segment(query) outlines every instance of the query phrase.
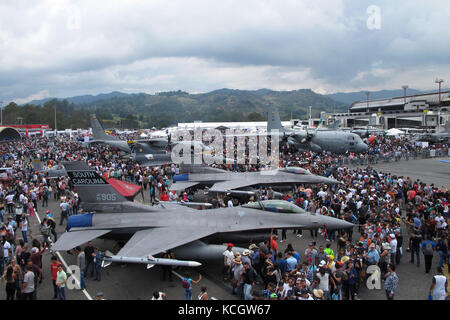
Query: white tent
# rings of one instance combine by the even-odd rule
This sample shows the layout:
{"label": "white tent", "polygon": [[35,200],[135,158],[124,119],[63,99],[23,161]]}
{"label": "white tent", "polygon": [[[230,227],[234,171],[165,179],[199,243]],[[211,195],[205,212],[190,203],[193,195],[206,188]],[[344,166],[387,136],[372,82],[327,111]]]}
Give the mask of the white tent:
{"label": "white tent", "polygon": [[386,134],[388,136],[393,136],[404,135],[405,133],[405,132],[395,128],[391,128],[393,129],[389,129]]}

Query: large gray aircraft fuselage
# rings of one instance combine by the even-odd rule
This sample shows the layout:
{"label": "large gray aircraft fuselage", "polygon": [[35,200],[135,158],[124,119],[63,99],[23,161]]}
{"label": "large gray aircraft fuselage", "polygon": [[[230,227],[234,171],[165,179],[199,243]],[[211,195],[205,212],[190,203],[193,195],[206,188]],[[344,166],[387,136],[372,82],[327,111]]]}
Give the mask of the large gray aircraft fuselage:
{"label": "large gray aircraft fuselage", "polygon": [[350,152],[358,153],[367,151],[368,147],[367,146],[358,135],[344,132],[336,131],[317,131],[313,138],[312,137],[311,142],[316,144],[320,146],[324,150],[332,152],[338,154],[345,154],[347,151]]}

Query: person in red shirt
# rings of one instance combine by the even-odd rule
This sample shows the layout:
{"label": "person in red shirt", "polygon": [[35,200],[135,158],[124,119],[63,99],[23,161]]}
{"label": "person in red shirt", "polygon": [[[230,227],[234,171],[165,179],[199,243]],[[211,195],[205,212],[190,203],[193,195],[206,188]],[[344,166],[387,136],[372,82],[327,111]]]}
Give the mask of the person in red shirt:
{"label": "person in red shirt", "polygon": [[410,201],[413,201],[415,197],[416,193],[417,192],[412,189],[407,192],[408,198]]}
{"label": "person in red shirt", "polygon": [[274,255],[276,256],[278,252],[278,245],[277,241],[278,237],[277,235],[273,235],[271,238],[270,245],[271,249],[274,251]]}
{"label": "person in red shirt", "polygon": [[160,200],[163,201],[169,201],[169,196],[167,192],[166,191],[161,195]]}
{"label": "person in red shirt", "polygon": [[57,299],[58,297],[58,290],[57,292],[58,287],[56,285],[57,274],[58,270],[58,266],[62,264],[58,261],[56,256],[54,256],[51,258],[51,262],[50,266],[52,282],[54,290],[54,294],[53,299]]}

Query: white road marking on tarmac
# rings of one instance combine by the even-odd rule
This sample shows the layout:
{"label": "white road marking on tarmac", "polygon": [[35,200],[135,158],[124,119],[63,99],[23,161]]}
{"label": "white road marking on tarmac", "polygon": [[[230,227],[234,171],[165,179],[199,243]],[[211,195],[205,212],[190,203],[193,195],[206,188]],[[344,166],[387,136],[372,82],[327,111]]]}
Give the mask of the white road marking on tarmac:
{"label": "white road marking on tarmac", "polygon": [[[56,254],[60,260],[63,264],[66,270],[70,270],[69,269],[67,264],[61,255],[58,251],[55,251]],[[88,300],[93,300],[92,296],[88,293],[86,289],[83,289],[82,291],[85,296]],[[38,212],[35,211],[36,218],[38,219],[39,225],[41,224],[41,220],[39,216]],[[77,286],[81,287],[80,282],[75,277],[75,281],[77,285]],[[49,236],[49,239],[48,239],[51,244],[54,242],[52,240]],[[51,248],[50,246],[49,251]]]}
{"label": "white road marking on tarmac", "polygon": [[[172,273],[178,277],[179,279],[180,277],[180,281],[183,277],[181,275],[176,272],[172,270]],[[212,300],[219,300],[217,298],[213,297],[209,298]]]}

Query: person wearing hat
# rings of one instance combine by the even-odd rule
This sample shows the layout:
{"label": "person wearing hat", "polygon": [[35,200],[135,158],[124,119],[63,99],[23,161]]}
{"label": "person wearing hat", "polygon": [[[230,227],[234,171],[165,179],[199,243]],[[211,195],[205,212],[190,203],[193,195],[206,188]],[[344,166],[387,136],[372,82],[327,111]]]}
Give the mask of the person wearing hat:
{"label": "person wearing hat", "polygon": [[233,277],[231,283],[232,281],[232,293],[233,295],[237,294],[241,297],[243,296],[241,282],[240,284],[239,280],[244,272],[244,268],[241,259],[241,255],[239,252],[235,252],[235,257],[232,262],[232,267]]}
{"label": "person wearing hat", "polygon": [[241,260],[243,264],[246,262],[248,262],[250,265],[251,263],[250,255],[251,253],[249,249],[245,249],[242,253]]}
{"label": "person wearing hat", "polygon": [[330,271],[327,267],[327,265],[326,261],[322,260],[319,264],[319,271],[316,275],[317,277],[320,281],[319,285],[319,289],[323,290],[325,300],[329,300],[330,296],[330,282],[335,286],[333,279],[330,275]]}
{"label": "person wearing hat", "polygon": [[252,268],[253,267],[257,273],[261,275],[261,263],[262,263],[261,259],[262,259],[260,251],[258,246],[254,244],[252,244],[249,246],[249,250],[251,250],[250,256]]}
{"label": "person wearing hat", "polygon": [[389,242],[385,241],[387,242],[382,243],[381,247],[380,262],[380,267],[383,274],[385,274],[387,271],[387,266],[390,262],[391,264],[391,247],[389,244]]}
{"label": "person wearing hat", "polygon": [[334,255],[328,255],[327,258],[327,265],[331,272],[332,273],[334,273],[335,269],[335,266],[336,262],[334,260]]}
{"label": "person wearing hat", "polygon": [[226,281],[229,279],[231,272],[232,262],[234,258],[234,255],[232,251],[233,246],[234,245],[230,243],[227,245],[227,249],[223,252],[224,260],[223,276],[223,280]]}
{"label": "person wearing hat", "polygon": [[[96,299],[94,300],[105,300],[103,297],[103,292],[98,292],[96,295]],[[159,299],[154,299],[157,300],[161,300]]]}
{"label": "person wearing hat", "polygon": [[376,247],[375,243],[371,243],[369,247],[369,251],[365,253],[364,253],[363,257],[364,257],[369,265],[373,265],[378,264],[379,260],[380,260],[380,256],[377,250],[376,251]]}
{"label": "person wearing hat", "polygon": [[394,233],[391,233],[389,236],[390,240],[391,238],[390,245],[391,249],[390,253],[391,257],[390,262],[390,264],[391,262],[394,266],[396,261],[397,245],[398,243],[396,237]]}
{"label": "person wearing hat", "polygon": [[274,292],[275,293],[271,293],[270,296],[270,300],[278,300],[278,295]]}
{"label": "person wearing hat", "polygon": [[316,300],[322,300],[324,299],[324,295],[323,290],[319,289],[314,289],[313,292],[313,299]]}

